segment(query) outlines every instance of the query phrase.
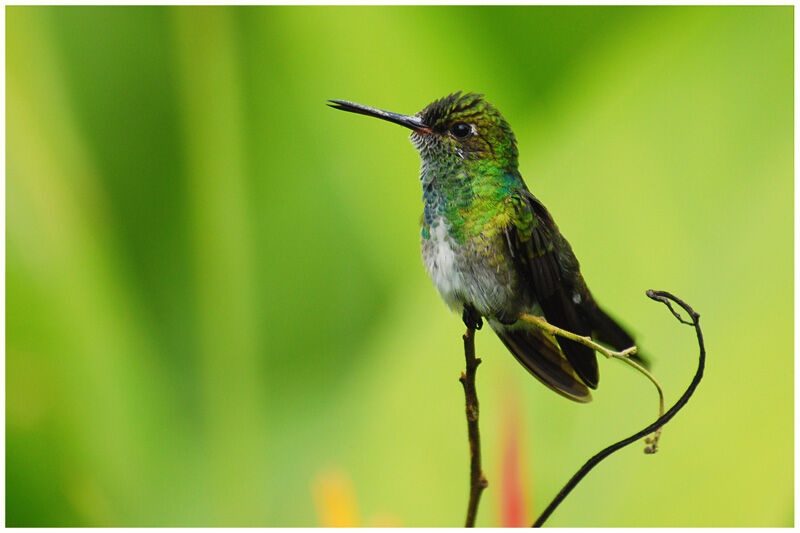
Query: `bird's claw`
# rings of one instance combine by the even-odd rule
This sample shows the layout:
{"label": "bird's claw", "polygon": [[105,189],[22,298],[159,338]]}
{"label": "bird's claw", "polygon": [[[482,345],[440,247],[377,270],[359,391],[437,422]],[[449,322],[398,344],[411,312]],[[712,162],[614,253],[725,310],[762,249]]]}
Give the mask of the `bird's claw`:
{"label": "bird's claw", "polygon": [[462,319],[467,328],[471,330],[480,330],[483,324],[481,315],[471,306],[465,306],[462,315]]}

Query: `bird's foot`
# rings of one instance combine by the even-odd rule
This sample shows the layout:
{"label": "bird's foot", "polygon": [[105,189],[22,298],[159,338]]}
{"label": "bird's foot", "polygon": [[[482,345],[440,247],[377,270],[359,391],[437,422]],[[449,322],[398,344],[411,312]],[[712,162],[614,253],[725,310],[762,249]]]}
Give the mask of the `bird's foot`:
{"label": "bird's foot", "polygon": [[465,305],[463,309],[462,319],[467,328],[471,330],[480,330],[483,324],[481,315],[471,306]]}

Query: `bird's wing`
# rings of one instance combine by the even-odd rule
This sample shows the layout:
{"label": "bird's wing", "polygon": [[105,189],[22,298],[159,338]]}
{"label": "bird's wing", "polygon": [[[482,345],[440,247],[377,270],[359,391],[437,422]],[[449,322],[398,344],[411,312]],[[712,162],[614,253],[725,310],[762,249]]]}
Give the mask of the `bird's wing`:
{"label": "bird's wing", "polygon": [[[521,273],[535,300],[541,308],[548,322],[578,335],[589,336],[592,330],[591,324],[581,307],[584,297],[588,294],[579,271],[579,264],[566,240],[562,236],[546,208],[527,190],[517,192],[508,199],[512,205],[511,223],[505,227],[506,236],[510,251],[517,264],[517,271]],[[598,381],[598,368],[594,350],[583,345],[563,338],[557,338],[558,343],[570,364],[584,383],[592,388],[596,388]]]}

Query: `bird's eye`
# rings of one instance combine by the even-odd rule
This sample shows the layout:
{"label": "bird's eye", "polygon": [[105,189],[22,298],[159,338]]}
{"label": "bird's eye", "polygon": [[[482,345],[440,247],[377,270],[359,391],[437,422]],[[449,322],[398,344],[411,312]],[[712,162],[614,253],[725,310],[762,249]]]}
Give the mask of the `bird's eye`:
{"label": "bird's eye", "polygon": [[456,123],[451,127],[450,131],[453,136],[457,139],[463,139],[469,136],[472,132],[471,126],[465,123]]}

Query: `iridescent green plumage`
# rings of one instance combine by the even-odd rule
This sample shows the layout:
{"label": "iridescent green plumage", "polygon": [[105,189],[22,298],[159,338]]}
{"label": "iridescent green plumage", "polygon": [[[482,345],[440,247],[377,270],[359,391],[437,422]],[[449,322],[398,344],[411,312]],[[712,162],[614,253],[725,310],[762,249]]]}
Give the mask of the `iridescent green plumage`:
{"label": "iridescent green plumage", "polygon": [[591,400],[589,388],[596,388],[598,380],[597,362],[592,349],[569,340],[552,338],[518,318],[523,313],[544,316],[548,322],[579,335],[590,335],[618,350],[633,346],[633,339],[620,326],[597,306],[580,273],[578,261],[547,210],[528,190],[518,170],[518,153],[514,134],[501,114],[480,95],[456,93],[434,102],[414,116],[401,115],[343,101],[331,101],[334,107],[395,122],[413,130],[410,137],[422,160],[420,179],[422,183],[424,208],[421,235],[423,261],[440,295],[451,308],[464,314],[465,322],[474,322],[484,316],[506,346],[527,369],[550,388],[571,399],[583,402]]}

